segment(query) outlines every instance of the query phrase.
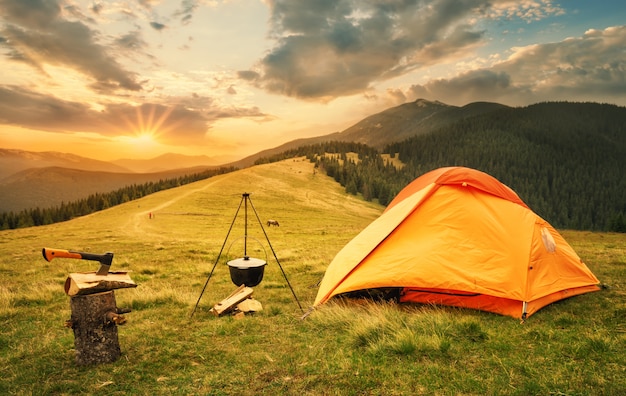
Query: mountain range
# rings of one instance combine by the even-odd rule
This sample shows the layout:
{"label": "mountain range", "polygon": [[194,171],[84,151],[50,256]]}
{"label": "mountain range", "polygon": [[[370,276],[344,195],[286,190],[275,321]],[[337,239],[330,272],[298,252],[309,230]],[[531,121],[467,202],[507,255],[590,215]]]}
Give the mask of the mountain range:
{"label": "mountain range", "polygon": [[154,173],[167,171],[184,168],[210,167],[219,166],[226,163],[231,162],[237,159],[229,155],[209,157],[205,155],[191,156],[181,154],[167,153],[151,159],[120,159],[111,162],[114,164],[134,172],[141,173]]}
{"label": "mountain range", "polygon": [[262,151],[231,164],[238,167],[245,167],[253,165],[257,159],[271,156],[303,146],[317,144],[329,141],[355,142],[367,145],[382,151],[386,145],[404,140],[411,137],[430,133],[464,119],[479,115],[491,113],[508,107],[502,104],[487,102],[474,102],[461,107],[445,104],[438,101],[430,101],[423,99],[418,100],[387,109],[383,111],[367,117],[353,125],[343,131],[321,136],[294,140],[273,148]]}
{"label": "mountain range", "polygon": [[120,159],[112,161],[101,161],[67,153],[53,152],[33,152],[22,150],[0,148],[0,183],[4,182],[7,178],[25,170],[37,168],[56,167],[87,171],[121,173],[154,173],[170,171],[175,169],[218,166],[236,160],[231,156],[210,157],[205,155],[193,156],[172,153],[168,153],[151,159]]}
{"label": "mountain range", "polygon": [[[524,108],[513,108],[497,103],[477,102],[462,106],[454,106],[435,101],[419,99],[369,116],[343,131],[311,138],[298,139],[235,161],[225,157],[191,156],[168,154],[148,160],[119,160],[111,162],[99,161],[71,154],[52,152],[39,153],[17,150],[0,149],[0,212],[13,211],[37,207],[45,208],[76,200],[98,192],[107,192],[129,185],[176,177],[222,166],[242,168],[251,166],[258,160],[300,147],[331,141],[354,142],[364,144],[382,151],[388,146],[418,136],[431,134],[463,124],[479,122],[484,123],[485,119],[501,117],[506,113],[521,113]],[[595,104],[563,103],[565,107],[571,106],[571,112],[578,112],[581,106],[612,106]],[[563,117],[561,113],[552,117]],[[541,117],[551,117],[549,113]],[[542,104],[532,105],[541,108]]]}
{"label": "mountain range", "polygon": [[[0,213],[39,207],[46,208],[80,199],[95,193],[103,193],[115,190],[128,185],[145,183],[174,178],[219,167],[219,158],[204,156],[188,156],[170,153],[146,160],[122,159],[110,162],[96,160],[72,154],[56,152],[35,152],[0,148]],[[233,159],[223,155],[222,160]]]}

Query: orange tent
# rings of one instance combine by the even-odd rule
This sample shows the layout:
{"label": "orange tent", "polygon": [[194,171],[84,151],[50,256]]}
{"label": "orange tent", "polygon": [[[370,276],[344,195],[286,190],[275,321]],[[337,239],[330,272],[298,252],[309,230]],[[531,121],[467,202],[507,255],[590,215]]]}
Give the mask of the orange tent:
{"label": "orange tent", "polygon": [[572,296],[598,290],[598,280],[559,233],[548,223],[532,211],[515,192],[488,174],[472,169],[460,167],[448,167],[432,171],[416,179],[401,191],[382,214],[343,248],[331,262],[320,285],[314,306],[320,305],[334,296],[362,290],[392,288],[400,288],[400,302],[430,303],[478,309],[519,318],[526,318],[548,304]]}

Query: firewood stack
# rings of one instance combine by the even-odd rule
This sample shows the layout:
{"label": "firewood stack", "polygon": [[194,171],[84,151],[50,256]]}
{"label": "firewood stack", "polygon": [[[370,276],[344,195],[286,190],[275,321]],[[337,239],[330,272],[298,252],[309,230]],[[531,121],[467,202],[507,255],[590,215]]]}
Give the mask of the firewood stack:
{"label": "firewood stack", "polygon": [[243,316],[248,313],[258,312],[262,310],[262,305],[259,301],[252,298],[253,289],[244,285],[241,285],[227,297],[213,306],[210,311],[217,316],[222,316],[226,314],[231,314],[238,318]]}

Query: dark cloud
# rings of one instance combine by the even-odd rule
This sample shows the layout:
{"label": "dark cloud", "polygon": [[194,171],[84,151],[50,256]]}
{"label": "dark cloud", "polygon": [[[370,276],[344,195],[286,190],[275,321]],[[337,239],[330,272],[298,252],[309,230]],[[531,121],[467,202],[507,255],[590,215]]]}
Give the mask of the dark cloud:
{"label": "dark cloud", "polygon": [[166,25],[158,22],[150,22],[150,26],[154,29],[158,31],[160,31],[166,28]]}
{"label": "dark cloud", "polygon": [[0,121],[4,124],[16,125],[28,128],[59,132],[66,131],[66,126],[70,125],[77,130],[90,126],[91,117],[89,108],[85,104],[74,102],[70,102],[15,86],[0,86]]}
{"label": "dark cloud", "polygon": [[247,71],[238,71],[237,74],[238,78],[248,81],[253,81],[257,80],[262,76],[257,72],[249,70],[245,70]]}
{"label": "dark cloud", "polygon": [[561,42],[533,45],[515,49],[512,56],[488,69],[480,69],[463,73],[453,78],[433,80],[423,85],[414,85],[407,94],[410,100],[417,98],[436,99],[453,104],[464,104],[468,102],[481,100],[498,101],[512,105],[523,105],[534,102],[552,100],[614,102],[622,101],[626,91],[626,58],[623,51],[626,46],[626,25],[599,30],[590,30],[580,37],[567,39]]}
{"label": "dark cloud", "polygon": [[41,29],[45,30],[51,24],[60,17],[61,9],[59,2],[52,0],[28,0],[24,1],[20,0],[0,0],[0,7],[3,11],[3,16],[7,22],[19,25],[28,29]]}
{"label": "dark cloud", "polygon": [[[61,65],[74,69],[94,79],[94,86],[105,86],[112,90],[122,90],[139,91],[142,87],[137,81],[137,75],[123,68],[107,50],[105,46],[98,44],[99,34],[80,21],[71,21],[62,18],[59,2],[52,0],[0,0],[0,7],[3,11],[5,25],[0,32],[5,41],[0,44],[8,49],[8,55],[11,59],[22,61],[43,73],[43,64]],[[74,17],[79,14],[73,12]]]}
{"label": "dark cloud", "polygon": [[95,14],[98,15],[103,10],[104,6],[100,3],[95,3],[91,6],[90,10]]}
{"label": "dark cloud", "polygon": [[[277,43],[254,67],[255,72],[240,73],[239,77],[268,91],[304,99],[328,101],[336,97],[366,92],[373,85],[432,65],[455,61],[468,55],[479,46],[485,45],[486,30],[479,28],[481,20],[518,19],[529,23],[553,15],[562,15],[565,11],[551,1],[521,2],[506,0],[321,0],[317,1],[267,0],[270,10],[270,37]],[[485,75],[473,77],[478,81],[485,79]]]}
{"label": "dark cloud", "polygon": [[469,50],[474,49],[476,44],[481,42],[484,35],[485,31],[471,31],[469,26],[456,26],[445,41],[436,41],[426,45],[414,53],[413,58],[422,60],[415,66],[429,66],[454,57],[465,55]]}
{"label": "dark cloud", "polygon": [[[277,45],[259,62],[260,78],[255,80],[256,84],[269,91],[306,99],[331,99],[337,96],[353,94],[367,89],[373,82],[392,78],[416,69],[463,53],[483,40],[483,32],[475,29],[466,22],[467,18],[480,12],[487,3],[467,0],[437,0],[430,2],[414,0],[346,0],[304,1],[274,0],[269,2],[271,10],[271,36],[277,40]],[[251,81],[253,74],[239,75]]]}

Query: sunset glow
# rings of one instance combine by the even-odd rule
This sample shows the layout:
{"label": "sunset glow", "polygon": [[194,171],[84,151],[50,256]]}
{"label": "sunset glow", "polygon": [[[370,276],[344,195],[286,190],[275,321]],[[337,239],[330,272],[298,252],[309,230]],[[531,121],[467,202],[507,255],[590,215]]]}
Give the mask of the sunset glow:
{"label": "sunset glow", "polygon": [[559,2],[554,0],[462,2],[450,9],[437,0],[405,2],[339,0],[334,2],[279,0],[189,2],[176,0],[95,3],[91,0],[51,0],[44,2],[3,0],[0,29],[0,148],[70,152],[108,160],[170,153],[243,157],[297,139],[325,135],[341,131],[370,115],[419,98],[459,106],[478,101],[496,102],[513,107],[548,101],[602,102],[626,106],[626,61],[622,55],[626,44],[626,9],[621,1],[607,0],[601,6],[582,0]]}

